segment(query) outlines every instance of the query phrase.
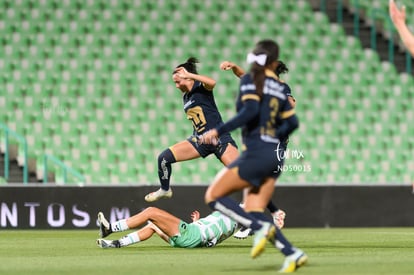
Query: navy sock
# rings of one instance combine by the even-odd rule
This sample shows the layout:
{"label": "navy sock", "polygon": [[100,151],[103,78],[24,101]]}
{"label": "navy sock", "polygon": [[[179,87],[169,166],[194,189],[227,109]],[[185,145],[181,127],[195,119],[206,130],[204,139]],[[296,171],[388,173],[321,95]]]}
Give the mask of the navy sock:
{"label": "navy sock", "polygon": [[273,220],[267,215],[262,212],[249,212],[249,214],[251,214],[253,216],[258,220],[266,222],[273,224]]}
{"label": "navy sock", "polygon": [[165,191],[169,190],[171,173],[172,171],[171,164],[176,162],[175,158],[170,149],[165,149],[158,157],[158,172],[159,180],[161,185],[161,189],[165,190]]}
{"label": "navy sock", "polygon": [[[277,229],[275,235],[275,242],[274,244],[276,248],[277,248],[286,256],[290,255],[294,253],[294,249],[290,243],[284,236],[280,230],[281,229]],[[273,223],[273,220],[271,219],[266,215],[262,212],[250,212],[250,214],[256,218],[258,220]]]}
{"label": "navy sock", "polygon": [[273,213],[279,210],[277,206],[275,204],[274,205],[272,201],[269,201],[268,206],[267,204],[267,209],[272,213]]}
{"label": "navy sock", "polygon": [[248,227],[255,231],[259,230],[262,226],[256,218],[248,213],[247,213],[241,208],[237,202],[227,197],[221,197],[216,200],[209,203],[210,208],[218,211],[229,217],[238,223],[243,226]]}
{"label": "navy sock", "polygon": [[293,247],[291,243],[285,238],[280,229],[277,229],[275,237],[275,242],[274,244],[276,248],[277,248],[286,256],[293,254],[295,252]]}

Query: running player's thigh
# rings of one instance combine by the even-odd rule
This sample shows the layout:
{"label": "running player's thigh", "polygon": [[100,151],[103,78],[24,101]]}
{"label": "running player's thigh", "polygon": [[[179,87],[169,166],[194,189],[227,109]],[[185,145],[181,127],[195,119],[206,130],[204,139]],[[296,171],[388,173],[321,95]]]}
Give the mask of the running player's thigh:
{"label": "running player's thigh", "polygon": [[200,154],[188,140],[184,140],[173,145],[170,148],[177,162],[182,161],[194,159],[200,157]]}
{"label": "running player's thigh", "polygon": [[263,184],[259,187],[253,187],[249,189],[246,196],[244,200],[244,209],[247,211],[254,211],[263,210],[265,209],[273,194],[275,183],[275,179],[271,177],[269,177],[264,180]]}
{"label": "running player's thigh", "polygon": [[240,178],[236,170],[238,168],[236,167],[230,169],[224,168],[219,172],[213,182],[208,188],[205,195],[205,199],[206,203],[208,203],[220,197],[226,196],[236,191],[241,190],[251,185],[246,181]]}
{"label": "running player's thigh", "polygon": [[226,166],[227,166],[235,160],[236,160],[239,155],[239,153],[238,149],[231,144],[228,144],[226,149],[222,156],[221,157],[221,162]]}

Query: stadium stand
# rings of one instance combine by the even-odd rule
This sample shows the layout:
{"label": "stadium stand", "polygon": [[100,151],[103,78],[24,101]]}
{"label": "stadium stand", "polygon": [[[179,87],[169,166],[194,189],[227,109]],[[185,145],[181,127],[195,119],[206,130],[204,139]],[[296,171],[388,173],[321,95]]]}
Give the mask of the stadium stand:
{"label": "stadium stand", "polygon": [[[398,184],[411,182],[414,168],[413,151],[414,143],[412,106],[414,94],[412,75],[398,74],[392,64],[380,61],[376,52],[362,47],[358,39],[346,35],[340,25],[330,23],[325,14],[313,11],[307,1],[209,0],[203,2],[184,0],[155,1],[149,0],[67,0],[23,1],[3,0],[0,9],[0,37],[1,41],[0,62],[1,80],[0,109],[0,119],[13,130],[25,136],[29,144],[29,157],[37,160],[37,172],[42,170],[42,155],[47,154],[55,156],[85,176],[87,183],[129,184],[153,184],[157,182],[156,158],[163,148],[191,135],[191,125],[185,118],[179,91],[171,83],[171,69],[194,54],[202,61],[199,71],[218,80],[216,99],[225,120],[234,114],[234,101],[237,91],[237,79],[228,72],[219,71],[219,62],[228,59],[245,66],[245,55],[260,38],[273,38],[281,44],[281,58],[289,67],[290,73],[282,77],[289,83],[298,102],[297,111],[301,121],[300,129],[291,137],[285,171],[280,180],[280,184],[326,183],[331,184]],[[172,184],[200,184],[209,183],[222,166],[214,157],[173,165]],[[358,7],[368,10],[370,5]],[[406,8],[414,12],[414,5]]]}

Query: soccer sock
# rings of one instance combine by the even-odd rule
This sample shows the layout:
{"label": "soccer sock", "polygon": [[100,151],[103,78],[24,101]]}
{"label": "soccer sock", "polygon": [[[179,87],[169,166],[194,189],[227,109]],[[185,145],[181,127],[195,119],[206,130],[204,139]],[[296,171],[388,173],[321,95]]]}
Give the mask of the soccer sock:
{"label": "soccer sock", "polygon": [[112,232],[118,232],[128,230],[129,228],[126,222],[126,219],[122,219],[122,220],[117,221],[113,223],[111,223],[111,226]]}
{"label": "soccer sock", "polygon": [[161,186],[161,188],[165,191],[169,191],[171,171],[172,172],[171,164],[176,162],[175,158],[170,149],[165,149],[158,157],[158,174]]}
{"label": "soccer sock", "polygon": [[294,253],[295,252],[294,248],[290,242],[285,238],[280,229],[277,229],[275,236],[275,244],[274,242],[275,247],[279,249],[285,256],[288,256]]}
{"label": "soccer sock", "polygon": [[249,214],[256,218],[258,220],[271,223],[273,224],[273,220],[269,218],[266,214],[263,213],[265,212],[258,212],[254,211],[256,212],[249,212]]}
{"label": "soccer sock", "polygon": [[121,246],[121,247],[130,245],[136,243],[140,242],[140,239],[137,232],[134,232],[129,234],[125,236],[123,236],[120,240],[119,238],[119,242]]}
{"label": "soccer sock", "polygon": [[275,204],[274,205],[272,201],[269,201],[268,206],[267,204],[267,208],[272,214],[279,210],[277,206]]}
{"label": "soccer sock", "polygon": [[[284,236],[280,230],[281,229],[277,229],[275,235],[275,242],[274,244],[276,248],[277,248],[286,256],[290,255],[294,253],[294,249],[290,243]],[[253,216],[258,220],[259,220],[272,223],[274,222],[266,215],[262,212],[251,212],[249,213]]]}
{"label": "soccer sock", "polygon": [[229,217],[241,225],[248,227],[255,231],[259,230],[263,226],[253,216],[246,212],[240,207],[238,203],[227,197],[221,197],[216,200],[209,203],[208,204],[211,208],[220,212]]}

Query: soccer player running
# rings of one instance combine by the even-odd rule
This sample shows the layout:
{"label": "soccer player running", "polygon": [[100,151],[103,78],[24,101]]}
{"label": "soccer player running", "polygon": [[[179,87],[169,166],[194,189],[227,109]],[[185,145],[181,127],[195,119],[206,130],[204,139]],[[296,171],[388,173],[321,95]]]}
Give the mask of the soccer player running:
{"label": "soccer player running", "polygon": [[[280,74],[288,73],[288,69],[285,63],[279,60],[276,68],[275,73],[279,81],[285,85],[286,85],[286,89],[284,91],[288,97],[288,100],[294,109],[296,105],[296,99],[292,96],[290,87],[286,83],[280,79]],[[272,201],[269,201],[267,208],[271,213],[275,224],[280,229],[284,227],[284,220],[286,216],[285,212],[277,207]],[[225,70],[232,70],[233,74],[240,78],[245,74],[244,69],[234,63],[230,61],[223,61],[220,65],[220,69]],[[234,235],[234,237],[240,239],[244,239],[248,236],[252,234],[251,229],[245,227],[241,227]],[[286,150],[288,142],[288,139],[282,143],[284,151]]]}
{"label": "soccer player running", "polygon": [[164,150],[158,157],[158,174],[161,187],[157,191],[149,193],[144,197],[147,202],[157,201],[162,198],[171,198],[173,193],[170,187],[170,181],[172,170],[172,163],[195,159],[200,157],[204,158],[213,153],[225,165],[227,165],[237,158],[239,154],[236,143],[228,132],[220,137],[220,142],[216,145],[199,145],[197,142],[197,136],[201,135],[207,131],[224,123],[216,105],[213,93],[213,89],[216,85],[216,81],[209,77],[198,74],[196,64],[198,60],[192,56],[184,63],[177,66],[173,72],[172,78],[177,88],[181,91],[183,96],[184,110],[188,119],[192,121],[193,127],[193,135],[183,141],[179,142]]}
{"label": "soccer player running", "polygon": [[[154,207],[149,207],[139,213],[126,219],[119,220],[113,223],[109,223],[102,212],[98,212],[98,218],[101,239],[97,239],[97,245],[102,248],[119,248],[144,241],[152,237],[154,233],[158,235],[173,247],[187,248],[202,247],[211,247],[216,245],[231,236],[234,232],[237,226],[236,222],[216,210],[209,215],[200,219],[200,212],[194,211],[191,215],[192,223],[187,223],[173,215],[161,209]],[[112,240],[102,239],[114,232],[119,232],[133,229],[145,224],[148,223],[144,227],[125,236],[117,240]]]}
{"label": "soccer player running", "polygon": [[[286,239],[282,233],[263,212],[273,194],[275,181],[281,173],[280,167],[283,163],[283,157],[277,155],[281,151],[275,151],[280,142],[286,139],[299,125],[298,119],[284,91],[286,87],[278,79],[274,72],[276,68],[279,55],[279,45],[272,40],[263,40],[257,43],[253,52],[248,54],[247,61],[251,66],[249,72],[241,77],[239,95],[237,101],[237,115],[222,125],[204,134],[200,142],[210,144],[216,144],[218,139],[224,134],[242,126],[242,134],[244,151],[237,159],[219,173],[216,178],[206,191],[205,198],[206,203],[213,209],[221,212],[245,227],[250,227],[254,232],[253,244],[250,255],[253,259],[262,253],[268,240],[285,255],[285,260],[280,272],[288,273],[293,272],[307,262],[307,255],[301,250],[295,247]],[[244,200],[244,209],[240,207],[238,203],[229,197],[230,194],[246,188],[250,188]]]}
{"label": "soccer player running", "polygon": [[406,19],[405,6],[401,7],[403,8],[399,10],[394,0],[390,0],[389,3],[389,11],[391,19],[399,34],[403,42],[403,43],[413,57],[414,55],[414,36],[412,32],[411,32],[406,24]]}

